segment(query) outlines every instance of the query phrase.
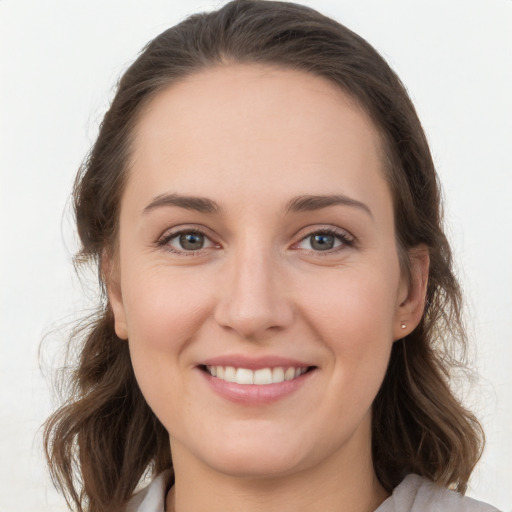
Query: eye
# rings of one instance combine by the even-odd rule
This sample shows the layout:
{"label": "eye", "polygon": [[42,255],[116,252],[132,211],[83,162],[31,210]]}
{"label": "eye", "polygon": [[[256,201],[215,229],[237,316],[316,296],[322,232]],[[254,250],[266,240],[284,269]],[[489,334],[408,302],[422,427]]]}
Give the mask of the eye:
{"label": "eye", "polygon": [[187,231],[183,231],[170,233],[162,238],[158,243],[158,245],[163,246],[172,252],[180,253],[189,252],[189,253],[212,247],[216,247],[216,244],[209,239],[204,233],[196,230],[189,230]]}
{"label": "eye", "polygon": [[347,234],[329,230],[322,230],[310,234],[299,242],[296,246],[298,248],[318,252],[323,252],[335,250],[344,246],[349,246],[353,245],[353,241]]}

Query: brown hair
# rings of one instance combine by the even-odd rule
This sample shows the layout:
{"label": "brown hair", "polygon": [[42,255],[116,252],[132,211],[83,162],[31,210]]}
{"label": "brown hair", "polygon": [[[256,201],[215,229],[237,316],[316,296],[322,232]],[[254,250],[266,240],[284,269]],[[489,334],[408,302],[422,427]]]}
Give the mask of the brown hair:
{"label": "brown hair", "polygon": [[[378,478],[387,490],[394,488],[407,473],[413,472],[464,492],[483,445],[483,433],[475,417],[462,406],[449,388],[450,373],[457,364],[454,354],[467,343],[461,317],[461,294],[452,270],[450,247],[443,232],[439,185],[426,138],[414,108],[402,83],[377,52],[364,40],[345,27],[307,7],[290,3],[256,0],[234,0],[215,12],[193,15],[150,42],[120,80],[114,100],[101,125],[99,136],[77,177],[73,196],[78,230],[82,245],[76,262],[94,261],[100,270],[103,251],[115,249],[120,204],[127,173],[133,128],[148,102],[162,89],[204,68],[226,63],[261,63],[300,70],[328,79],[353,98],[366,111],[380,132],[386,152],[385,171],[393,195],[398,248],[404,272],[408,266],[407,250],[423,243],[429,248],[430,260],[426,309],[420,325],[406,338],[394,343],[387,373],[373,405],[373,462]],[[155,474],[172,466],[167,433],[144,400],[136,382],[129,358],[128,344],[116,338],[112,311],[102,286],[101,309],[93,321],[75,333],[83,341],[78,362],[70,378],[70,399],[46,422],[45,445],[52,476],[70,504],[83,512],[120,512],[143,475]]]}

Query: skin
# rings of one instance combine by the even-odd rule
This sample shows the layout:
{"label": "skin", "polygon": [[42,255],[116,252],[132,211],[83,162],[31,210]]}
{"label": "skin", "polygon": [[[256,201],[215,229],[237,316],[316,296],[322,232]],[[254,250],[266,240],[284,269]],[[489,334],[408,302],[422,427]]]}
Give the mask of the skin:
{"label": "skin", "polygon": [[[169,432],[177,483],[167,496],[166,511],[274,511],[371,512],[388,496],[375,476],[371,459],[371,406],[384,376],[393,342],[413,330],[422,316],[429,256],[421,247],[411,253],[411,282],[401,275],[396,245],[392,199],[383,174],[379,135],[369,118],[329,81],[302,72],[255,65],[227,65],[204,70],[168,88],[153,99],[136,128],[132,165],[121,205],[118,255],[116,261],[106,260],[110,276],[107,288],[115,317],[117,335],[128,341],[136,377],[147,402]],[[197,365],[206,359],[227,354],[292,357],[315,367],[300,389],[276,401],[258,406],[233,403],[213,391]],[[286,205],[299,195],[343,195],[364,205],[338,204],[309,211],[286,211]],[[206,198],[219,204],[220,213],[202,212],[154,201],[165,193]],[[200,229],[207,235],[202,250],[184,250],[174,232]],[[335,248],[323,251],[312,245],[311,234],[337,230]]]}

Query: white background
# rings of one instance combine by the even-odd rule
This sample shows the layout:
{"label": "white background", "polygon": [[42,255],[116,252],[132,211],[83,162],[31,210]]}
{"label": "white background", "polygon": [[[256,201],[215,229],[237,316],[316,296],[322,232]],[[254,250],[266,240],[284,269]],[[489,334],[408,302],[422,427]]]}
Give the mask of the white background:
{"label": "white background", "polygon": [[[0,512],[58,512],[66,509],[48,481],[41,453],[39,427],[52,408],[49,386],[41,371],[38,350],[45,334],[44,363],[48,373],[66,336],[62,324],[73,320],[84,305],[83,292],[73,274],[71,259],[75,247],[68,200],[75,172],[93,140],[118,76],[148,40],[192,12],[218,6],[219,2],[188,0],[0,0],[0,412]],[[369,40],[387,59],[402,78],[414,100],[427,133],[445,191],[448,232],[455,248],[458,270],[468,297],[468,321],[480,380],[467,399],[484,423],[488,438],[487,450],[475,473],[469,495],[491,502],[506,512],[512,511],[512,273],[512,0],[312,0],[306,3],[332,16]],[[93,291],[94,279],[88,285]]]}

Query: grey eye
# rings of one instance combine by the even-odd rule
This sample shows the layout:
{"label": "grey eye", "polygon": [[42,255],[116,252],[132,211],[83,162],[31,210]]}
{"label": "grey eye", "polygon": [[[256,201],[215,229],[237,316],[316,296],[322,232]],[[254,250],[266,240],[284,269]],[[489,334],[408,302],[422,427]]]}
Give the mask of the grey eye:
{"label": "grey eye", "polygon": [[160,241],[158,245],[165,247],[172,253],[193,255],[197,252],[207,249],[218,247],[207,235],[199,231],[189,230],[184,230],[169,234]]}
{"label": "grey eye", "polygon": [[203,234],[195,232],[188,233],[182,233],[177,237],[179,242],[180,248],[187,250],[198,250],[203,248],[205,243],[205,237]]}
{"label": "grey eye", "polygon": [[312,249],[322,251],[331,249],[335,247],[336,238],[332,235],[328,234],[315,234],[310,236],[310,244]]}
{"label": "grey eye", "polygon": [[343,245],[350,245],[349,241],[345,239],[345,238],[342,234],[338,235],[327,232],[318,231],[307,236],[298,243],[298,248],[305,249],[311,251],[328,251],[342,246]]}

